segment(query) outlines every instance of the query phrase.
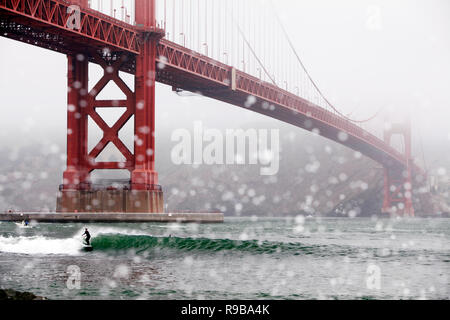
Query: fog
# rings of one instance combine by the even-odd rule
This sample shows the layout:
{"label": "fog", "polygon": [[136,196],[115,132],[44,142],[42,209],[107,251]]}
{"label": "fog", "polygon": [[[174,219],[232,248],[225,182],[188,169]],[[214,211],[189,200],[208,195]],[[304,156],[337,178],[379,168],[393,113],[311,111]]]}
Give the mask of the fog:
{"label": "fog", "polygon": [[[449,160],[441,155],[438,150],[450,150],[450,131],[449,127],[450,111],[450,2],[445,0],[423,1],[352,0],[340,1],[326,0],[304,1],[281,0],[276,3],[279,16],[307,69],[328,99],[342,111],[360,119],[371,115],[381,108],[384,112],[369,126],[380,131],[383,127],[382,120],[396,121],[403,118],[408,111],[412,114],[414,151],[418,157],[419,141],[431,161],[438,161],[439,165],[447,165]],[[1,145],[11,145],[31,138],[42,137],[50,141],[65,142],[67,86],[66,76],[68,59],[63,55],[1,37],[0,42],[0,90],[1,102],[0,129]],[[201,120],[210,127],[223,128],[234,128],[250,123],[266,123],[271,126],[276,125],[278,121],[216,101],[201,97],[179,96],[173,93],[170,87],[157,84],[157,133],[181,127],[191,128],[194,120]],[[100,70],[93,68],[91,79],[100,76]],[[161,139],[170,139],[163,135]]]}

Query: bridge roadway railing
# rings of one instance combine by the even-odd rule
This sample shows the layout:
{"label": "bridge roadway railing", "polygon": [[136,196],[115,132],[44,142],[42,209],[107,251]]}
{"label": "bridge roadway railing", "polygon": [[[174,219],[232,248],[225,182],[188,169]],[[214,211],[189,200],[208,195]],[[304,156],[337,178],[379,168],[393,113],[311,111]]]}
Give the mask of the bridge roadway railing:
{"label": "bridge roadway railing", "polygon": [[261,98],[270,102],[282,105],[292,110],[306,115],[310,118],[315,119],[332,126],[341,131],[358,138],[375,147],[383,151],[402,164],[406,165],[406,160],[402,154],[391,146],[386,144],[385,142],[356,124],[333,113],[304,99],[278,87],[270,83],[264,82],[259,79],[240,71],[236,71],[237,81],[237,88],[257,97]]}
{"label": "bridge roadway railing", "polygon": [[140,49],[138,38],[139,30],[131,25],[92,9],[78,7],[76,11],[72,6],[74,1],[56,0],[0,0],[0,14],[4,17],[13,16],[17,24],[18,16],[33,22],[31,26],[37,31],[41,29],[44,33],[49,26],[59,28],[60,32],[68,37],[81,37],[82,41],[77,43],[80,44],[100,48],[107,46],[111,46],[115,48],[139,55]]}

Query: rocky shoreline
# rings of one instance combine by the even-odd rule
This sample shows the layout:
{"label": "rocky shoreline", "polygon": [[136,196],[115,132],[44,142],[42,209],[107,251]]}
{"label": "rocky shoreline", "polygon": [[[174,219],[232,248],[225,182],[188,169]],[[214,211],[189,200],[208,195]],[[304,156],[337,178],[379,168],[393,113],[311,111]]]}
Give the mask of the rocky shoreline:
{"label": "rocky shoreline", "polygon": [[42,300],[48,300],[47,298],[39,296],[34,295],[33,293],[27,292],[21,292],[10,289],[0,289],[0,300],[12,300],[21,301]]}

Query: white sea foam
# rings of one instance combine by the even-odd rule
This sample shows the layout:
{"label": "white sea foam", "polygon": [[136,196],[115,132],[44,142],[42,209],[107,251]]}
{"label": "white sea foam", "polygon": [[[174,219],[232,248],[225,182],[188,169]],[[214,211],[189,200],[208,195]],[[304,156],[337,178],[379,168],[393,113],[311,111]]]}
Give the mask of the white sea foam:
{"label": "white sea foam", "polygon": [[[6,237],[0,236],[0,252],[35,255],[48,255],[52,254],[57,255],[77,255],[82,254],[82,240],[81,236],[84,232],[84,228],[82,228],[72,237],[63,239],[57,238],[52,238],[41,236],[20,236]],[[116,227],[108,227],[91,225],[87,227],[93,238],[105,234],[141,235],[150,235],[144,231],[134,230],[126,228]]]}
{"label": "white sea foam", "polygon": [[81,241],[75,238],[61,239],[49,238],[41,236],[29,237],[25,237],[21,236],[17,237],[6,237],[0,236],[0,252],[4,252],[35,255],[40,254],[53,254],[76,255],[81,253],[80,249],[82,248]]}

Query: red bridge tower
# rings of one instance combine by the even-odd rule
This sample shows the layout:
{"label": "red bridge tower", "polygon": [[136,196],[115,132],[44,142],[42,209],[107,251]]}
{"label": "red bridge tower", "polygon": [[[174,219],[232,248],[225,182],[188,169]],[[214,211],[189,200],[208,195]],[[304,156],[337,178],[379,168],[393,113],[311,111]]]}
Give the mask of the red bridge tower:
{"label": "red bridge tower", "polygon": [[400,135],[402,136],[405,148],[406,168],[388,167],[384,167],[384,198],[382,211],[385,213],[407,216],[414,216],[414,209],[412,201],[413,185],[412,173],[413,161],[411,150],[411,122],[409,116],[404,123],[391,125],[391,127],[384,132],[384,140],[389,146],[393,135]]}
{"label": "red bridge tower", "polygon": [[[129,53],[115,52],[107,48],[102,53],[82,50],[77,54],[68,55],[67,168],[63,175],[63,181],[57,201],[57,212],[129,212],[156,213],[163,212],[163,194],[158,182],[158,175],[155,169],[155,87],[156,47],[163,34],[162,30],[157,29],[155,15],[155,0],[135,0],[137,26],[140,30],[141,49],[139,55],[135,56]],[[130,181],[122,187],[107,186],[103,187],[95,186],[91,183],[90,176],[92,171],[103,169],[127,169],[130,173]],[[95,110],[99,108],[115,108],[124,106],[127,110],[111,128]],[[97,162],[96,159],[109,143],[113,143],[125,158],[125,162]],[[134,115],[134,155],[119,138],[119,131]],[[126,96],[126,100],[97,100],[97,97],[110,81],[114,82]],[[103,131],[103,137],[92,150],[88,150],[88,119],[89,115]],[[95,84],[92,90],[88,92],[88,60],[94,61],[104,69],[103,77]],[[135,88],[130,89],[119,75],[119,70],[124,63],[135,62]],[[88,8],[88,0],[79,0],[75,2],[83,8]]]}

